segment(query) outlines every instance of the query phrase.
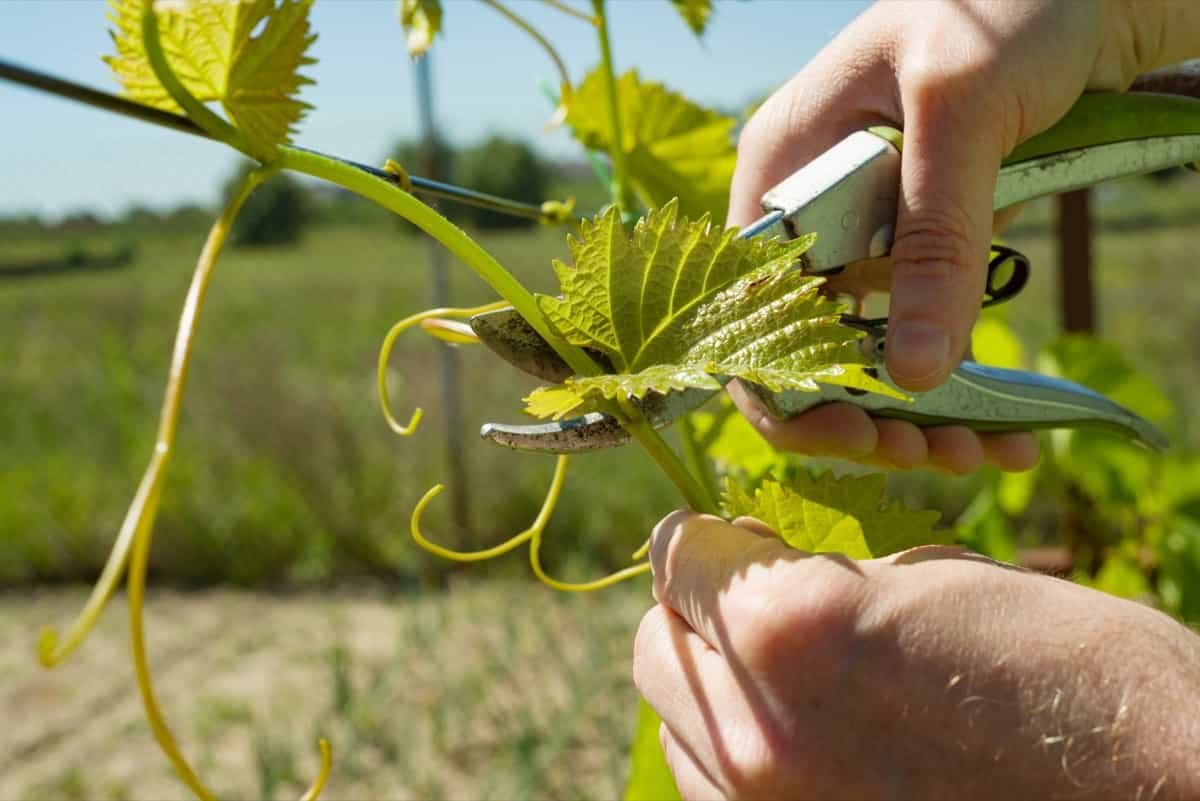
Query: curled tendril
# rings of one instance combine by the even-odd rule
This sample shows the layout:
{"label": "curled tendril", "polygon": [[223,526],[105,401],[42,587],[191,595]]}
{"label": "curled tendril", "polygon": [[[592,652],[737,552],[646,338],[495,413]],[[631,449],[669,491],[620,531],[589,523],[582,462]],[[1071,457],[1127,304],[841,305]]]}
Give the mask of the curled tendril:
{"label": "curled tendril", "polygon": [[651,540],[648,538],[631,556],[631,561],[637,561],[645,557],[649,552],[651,545]]}
{"label": "curled tendril", "polygon": [[411,194],[413,191],[413,187],[411,179],[408,173],[400,163],[394,159],[388,158],[384,165],[383,170],[396,178],[396,184],[405,191]]}
{"label": "curled tendril", "polygon": [[575,220],[574,213],[576,202],[574,196],[570,196],[564,201],[550,200],[544,201],[541,205],[541,216],[539,221],[545,225],[561,225]]}
{"label": "curled tendril", "polygon": [[387,333],[381,346],[378,363],[377,378],[378,395],[381,409],[389,428],[401,436],[410,436],[415,432],[423,416],[423,410],[419,407],[415,409],[407,424],[401,424],[392,413],[387,384],[387,372],[391,351],[398,336],[413,326],[438,318],[467,318],[483,313],[506,307],[507,302],[500,301],[472,308],[437,308],[414,314],[397,322]]}
{"label": "curled tendril", "polygon": [[643,574],[649,570],[649,563],[643,563],[623,569],[603,578],[591,582],[573,583],[562,582],[549,576],[542,567],[539,554],[542,536],[561,494],[568,464],[568,456],[561,455],[557,458],[554,475],[539,513],[528,528],[499,544],[487,549],[466,552],[449,549],[430,541],[420,530],[420,518],[430,502],[442,492],[443,485],[435,485],[420,499],[412,513],[410,529],[412,537],[420,547],[440,557],[459,562],[473,562],[498,557],[511,551],[525,542],[530,542],[530,563],[537,578],[549,586],[560,591],[581,592],[606,588],[628,578]]}
{"label": "curled tendril", "polygon": [[441,318],[428,318],[420,321],[420,326],[423,331],[433,337],[451,344],[479,344],[480,340],[468,324]]}

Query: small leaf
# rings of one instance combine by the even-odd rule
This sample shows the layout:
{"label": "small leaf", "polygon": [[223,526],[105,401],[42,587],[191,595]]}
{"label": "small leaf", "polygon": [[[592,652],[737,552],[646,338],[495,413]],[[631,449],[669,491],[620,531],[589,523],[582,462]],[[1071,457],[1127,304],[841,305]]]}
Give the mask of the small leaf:
{"label": "small leaf", "polygon": [[[529,409],[556,414],[617,397],[633,398],[685,388],[718,389],[721,378],[744,378],[774,390],[791,389],[816,391],[818,381],[895,395],[895,391],[866,374],[858,342],[862,333],[840,324],[840,305],[818,294],[822,281],[792,269],[813,238],[789,241],[736,238],[736,230],[714,230],[706,216],[694,222],[678,218],[675,201],[639,220],[631,233],[624,229],[615,208],[581,225],[581,239],[568,239],[576,263],[571,267],[555,262],[563,297],[538,296],[539,305],[551,323],[568,342],[602,351],[614,367],[613,374],[570,379],[563,386],[532,393]],[[568,391],[578,399],[572,405],[565,398]]]}
{"label": "small leaf", "polygon": [[705,454],[714,461],[721,471],[743,476],[752,483],[771,473],[781,475],[789,466],[788,457],[771,446],[736,408],[726,394],[720,397],[720,409],[716,412],[698,411],[691,415],[697,439]]}
{"label": "small leaf", "polygon": [[415,59],[426,53],[441,30],[443,13],[440,0],[400,0],[400,22],[406,34],[406,45],[410,55]]}
{"label": "small leaf", "polygon": [[984,312],[972,331],[971,347],[974,357],[979,363],[1011,369],[1022,369],[1024,362],[1024,354],[1022,344],[1007,324],[997,317]]}
{"label": "small leaf", "polygon": [[662,722],[657,714],[644,699],[639,698],[635,736],[631,747],[629,777],[624,796],[624,801],[675,801],[681,798],[663,751],[659,735],[659,729]]}
{"label": "small leaf", "polygon": [[[617,83],[621,137],[630,183],[640,202],[647,208],[661,207],[675,197],[681,198],[681,212],[694,218],[709,212],[717,222],[724,222],[727,212],[728,197],[736,156],[733,140],[735,120],[697,105],[657,83],[643,83],[634,70],[622,75]],[[603,70],[596,69],[585,78],[568,102],[567,122],[576,137],[588,148],[609,152],[612,141],[612,128]]]}
{"label": "small leaf", "polygon": [[[254,156],[267,159],[277,145],[287,142],[296,124],[310,106],[294,97],[302,86],[312,82],[298,73],[301,67],[314,62],[304,54],[317,36],[309,31],[308,14],[312,0],[224,0],[219,1],[189,0],[161,4],[157,14],[160,38],[167,63],[188,92],[203,102],[219,101],[233,123],[245,137]],[[127,96],[142,103],[176,113],[183,112],[159,82],[146,56],[142,36],[142,22],[147,0],[110,0],[115,55],[105,57]]]}
{"label": "small leaf", "polygon": [[712,13],[712,0],[670,0],[676,9],[697,37],[703,33]]}
{"label": "small leaf", "polygon": [[896,502],[884,503],[886,475],[878,474],[837,478],[828,472],[815,478],[802,470],[787,485],[770,479],[752,494],[727,479],[723,503],[730,517],[751,516],[764,522],[792,547],[815,553],[838,552],[855,559],[874,558],[924,544],[949,542],[949,532],[932,529],[941,513],[931,510],[913,511]]}
{"label": "small leaf", "polygon": [[583,399],[576,393],[570,389],[563,387],[544,387],[536,390],[525,399],[527,404],[525,412],[531,415],[542,418],[552,417],[557,420],[573,412],[583,404]]}

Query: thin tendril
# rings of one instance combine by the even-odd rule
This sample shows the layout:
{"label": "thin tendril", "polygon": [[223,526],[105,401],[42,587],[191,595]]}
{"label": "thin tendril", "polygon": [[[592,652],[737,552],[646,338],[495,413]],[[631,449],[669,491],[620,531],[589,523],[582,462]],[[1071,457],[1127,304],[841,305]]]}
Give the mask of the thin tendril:
{"label": "thin tendril", "polygon": [[420,326],[423,332],[439,340],[455,345],[480,344],[481,341],[468,324],[442,318],[435,318],[422,319]]}
{"label": "thin tendril", "polygon": [[113,592],[128,561],[131,546],[152,527],[156,516],[159,495],[169,461],[189,366],[194,325],[200,312],[217,253],[241,204],[254,188],[276,170],[273,166],[251,172],[214,226],[201,256],[181,314],[153,454],[126,514],[105,566],[87,602],[61,644],[56,629],[49,627],[43,630],[38,641],[38,660],[48,668],[60,663],[80,645],[95,624]]}
{"label": "thin tendril", "polygon": [[540,562],[540,548],[542,540],[542,530],[536,530],[533,534],[530,550],[530,563],[534,573],[540,581],[554,589],[567,592],[588,592],[607,588],[620,582],[649,572],[650,564],[645,562],[622,569],[602,578],[588,582],[578,583],[563,582],[547,575]]}
{"label": "thin tendril", "polygon": [[651,545],[651,541],[648,537],[645,542],[631,555],[631,561],[637,561],[645,557],[649,552]]}
{"label": "thin tendril", "polygon": [[549,40],[526,20],[497,0],[483,0],[484,3],[490,6],[520,28],[538,43],[548,55],[553,62],[559,74],[560,81],[564,92],[569,92],[571,88],[571,83],[565,64]]}
{"label": "thin tendril", "polygon": [[526,541],[537,538],[548,523],[556,505],[564,483],[569,457],[562,455],[557,458],[555,471],[542,506],[537,516],[528,528],[500,544],[484,550],[466,552],[450,550],[427,539],[420,530],[420,518],[424,510],[433,499],[443,491],[443,485],[435,485],[423,496],[414,509],[411,519],[410,530],[412,536],[419,546],[440,557],[459,562],[473,562],[494,558],[509,552]]}
{"label": "thin tendril", "polygon": [[542,0],[545,4],[562,12],[593,25],[595,25],[597,21],[595,17],[573,7],[560,0]]}
{"label": "thin tendril", "polygon": [[180,319],[155,450],[142,487],[135,499],[126,518],[133,520],[132,549],[128,583],[131,649],[133,654],[136,680],[150,726],[157,741],[183,781],[203,801],[216,798],[201,782],[182,755],[163,717],[155,696],[146,656],[143,626],[143,604],[148,555],[153,536],[153,525],[171,451],[188,370],[195,328],[217,258],[235,217],[247,197],[275,168],[265,167],[252,172],[244,180],[213,226],[200,256]]}
{"label": "thin tendril", "polygon": [[415,432],[423,416],[423,410],[419,407],[414,410],[407,425],[401,424],[392,413],[387,383],[387,372],[392,348],[398,335],[428,319],[445,317],[456,318],[465,318],[506,307],[508,303],[501,301],[493,303],[471,308],[437,308],[412,315],[396,323],[388,332],[381,346],[378,362],[377,377],[378,396],[382,412],[389,427],[393,431],[402,436],[410,436]]}
{"label": "thin tendril", "polygon": [[332,751],[327,739],[321,738],[318,742],[321,755],[321,764],[317,775],[309,789],[301,796],[300,801],[316,801],[328,780],[332,766]]}

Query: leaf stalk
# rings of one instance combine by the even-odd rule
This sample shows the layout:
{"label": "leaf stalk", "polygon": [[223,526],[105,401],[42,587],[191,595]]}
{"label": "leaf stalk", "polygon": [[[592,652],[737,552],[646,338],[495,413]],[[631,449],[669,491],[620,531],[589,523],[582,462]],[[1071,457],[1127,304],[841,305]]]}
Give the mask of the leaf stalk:
{"label": "leaf stalk", "polygon": [[[570,91],[571,84],[568,72],[564,63],[558,52],[547,38],[530,23],[518,14],[497,0],[482,0],[486,5],[490,6],[531,37],[547,54],[554,64],[559,76],[560,82],[564,92]],[[564,97],[564,101],[568,99]]]}

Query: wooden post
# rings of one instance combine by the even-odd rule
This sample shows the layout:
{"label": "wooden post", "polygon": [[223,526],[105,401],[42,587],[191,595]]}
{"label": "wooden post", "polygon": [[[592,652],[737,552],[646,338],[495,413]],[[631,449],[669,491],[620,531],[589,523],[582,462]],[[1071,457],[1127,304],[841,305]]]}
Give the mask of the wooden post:
{"label": "wooden post", "polygon": [[[448,473],[446,482],[455,532],[449,539],[460,546],[469,544],[472,540],[468,482],[462,435],[462,410],[458,360],[456,351],[451,346],[439,345],[441,397],[440,415],[444,421],[445,455]],[[434,180],[444,180],[446,168],[440,156],[441,149],[434,116],[430,55],[426,54],[416,60],[416,78],[422,143],[420,168],[423,175]],[[432,303],[434,307],[452,306],[444,249],[438,241],[428,238]]]}
{"label": "wooden post", "polygon": [[1058,284],[1061,327],[1063,331],[1094,333],[1096,326],[1095,296],[1092,279],[1092,262],[1090,204],[1090,189],[1083,189],[1062,194],[1057,197],[1058,226],[1059,278]]}

